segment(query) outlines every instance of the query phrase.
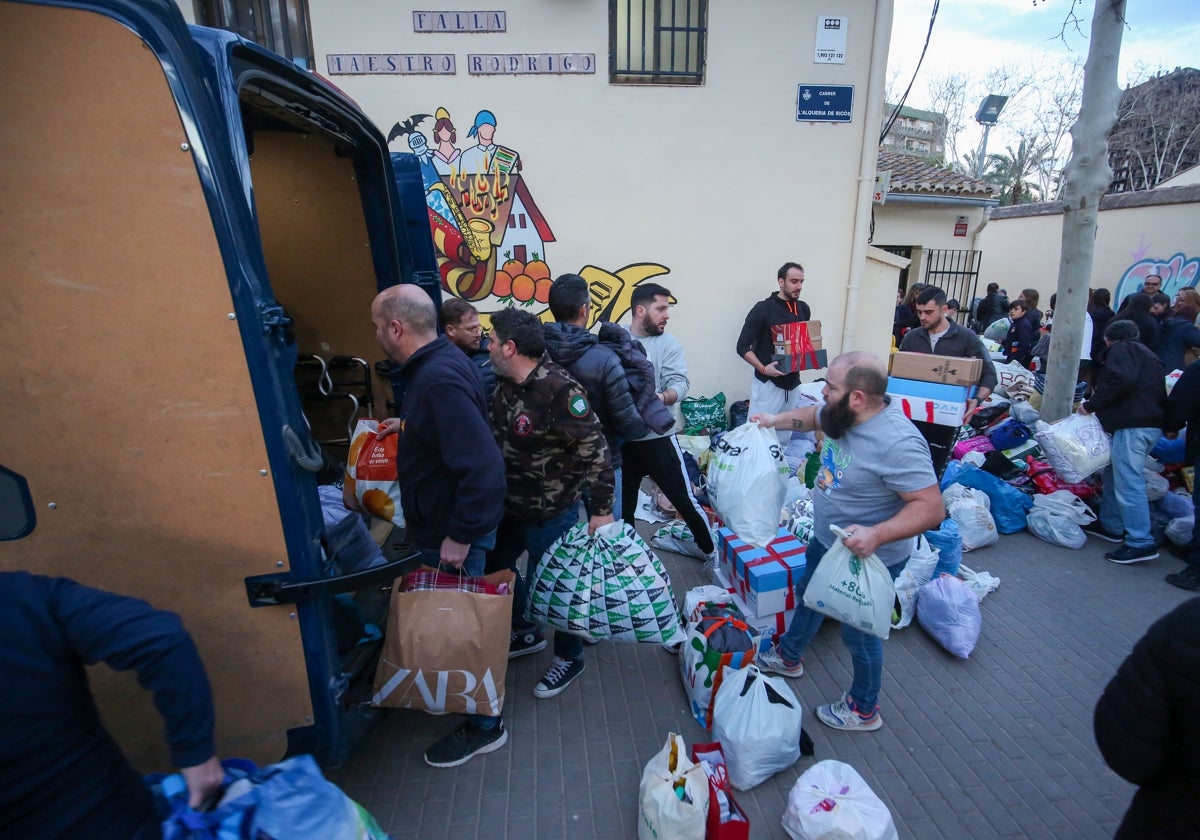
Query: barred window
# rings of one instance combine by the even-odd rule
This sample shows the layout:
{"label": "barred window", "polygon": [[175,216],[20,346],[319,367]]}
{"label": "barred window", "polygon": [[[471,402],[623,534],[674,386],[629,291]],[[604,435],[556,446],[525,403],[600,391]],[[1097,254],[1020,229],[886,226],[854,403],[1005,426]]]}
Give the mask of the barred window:
{"label": "barred window", "polygon": [[610,0],[610,82],[622,84],[666,84],[699,85],[704,83],[707,14],[707,0]]}
{"label": "barred window", "polygon": [[228,30],[279,54],[308,69],[314,69],[314,60],[307,0],[194,0],[198,22],[206,26]]}

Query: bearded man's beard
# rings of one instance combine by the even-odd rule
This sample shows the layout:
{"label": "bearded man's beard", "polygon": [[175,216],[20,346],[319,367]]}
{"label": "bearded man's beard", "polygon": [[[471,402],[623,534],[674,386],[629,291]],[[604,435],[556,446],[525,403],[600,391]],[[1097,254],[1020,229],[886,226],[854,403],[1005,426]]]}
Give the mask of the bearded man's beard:
{"label": "bearded man's beard", "polygon": [[820,421],[821,429],[827,436],[837,439],[842,438],[857,419],[854,412],[850,407],[850,394],[848,393],[835,403],[828,403],[820,410]]}

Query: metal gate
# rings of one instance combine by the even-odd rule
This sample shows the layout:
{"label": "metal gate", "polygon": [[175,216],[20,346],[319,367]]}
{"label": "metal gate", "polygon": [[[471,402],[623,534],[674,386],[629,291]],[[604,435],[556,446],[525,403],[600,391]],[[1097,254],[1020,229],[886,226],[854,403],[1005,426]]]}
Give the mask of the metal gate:
{"label": "metal gate", "polygon": [[963,324],[967,323],[971,313],[974,299],[978,294],[977,286],[981,252],[972,250],[931,249],[925,253],[925,283],[941,288],[949,299],[958,299],[960,306],[958,321]]}

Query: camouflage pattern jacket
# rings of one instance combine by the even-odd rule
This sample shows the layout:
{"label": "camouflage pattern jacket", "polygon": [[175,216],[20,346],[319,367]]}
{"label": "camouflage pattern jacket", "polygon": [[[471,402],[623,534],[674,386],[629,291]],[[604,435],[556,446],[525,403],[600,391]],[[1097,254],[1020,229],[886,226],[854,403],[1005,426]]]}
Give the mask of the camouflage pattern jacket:
{"label": "camouflage pattern jacket", "polygon": [[591,515],[611,514],[614,494],[614,474],[601,424],[588,400],[585,389],[564,370],[544,355],[535,369],[524,381],[517,383],[501,378],[494,396],[492,410],[493,430],[505,460],[507,489],[504,514],[539,523],[561,514],[577,500],[586,486],[589,490]]}

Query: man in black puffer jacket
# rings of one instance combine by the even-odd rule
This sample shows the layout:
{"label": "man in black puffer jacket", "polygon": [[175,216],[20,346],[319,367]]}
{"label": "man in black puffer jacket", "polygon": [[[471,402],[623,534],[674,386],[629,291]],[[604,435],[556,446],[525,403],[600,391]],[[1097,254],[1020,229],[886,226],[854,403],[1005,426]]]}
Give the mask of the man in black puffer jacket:
{"label": "man in black puffer jacket", "polygon": [[1166,419],[1167,399],[1162,361],[1138,337],[1138,327],[1130,320],[1113,320],[1105,330],[1106,351],[1096,376],[1092,396],[1080,405],[1079,413],[1096,415],[1105,431],[1112,435],[1111,463],[1102,472],[1103,489],[1099,520],[1084,527],[1087,532],[1112,542],[1124,542],[1121,547],[1105,554],[1106,559],[1118,564],[1132,564],[1158,558],[1157,546],[1151,533],[1149,507],[1143,470],[1146,457],[1160,438]]}
{"label": "man in black puffer jacket", "polygon": [[1117,840],[1140,840],[1144,838],[1200,838],[1200,761],[1200,720],[1195,711],[1200,708],[1200,598],[1190,599],[1156,622],[1136,645],[1106,688],[1094,711],[1095,739],[1106,762],[1120,777],[1140,786],[1115,836]]}
{"label": "man in black puffer jacket", "polygon": [[[563,367],[585,388],[592,408],[601,422],[609,448],[617,487],[621,486],[620,463],[620,448],[623,441],[640,439],[651,431],[637,408],[621,360],[611,348],[603,344],[587,328],[591,302],[587,280],[578,275],[564,274],[554,280],[549,293],[549,306],[556,323],[544,324],[544,337],[547,351],[554,362]],[[614,518],[622,518],[618,493],[613,512]]]}

